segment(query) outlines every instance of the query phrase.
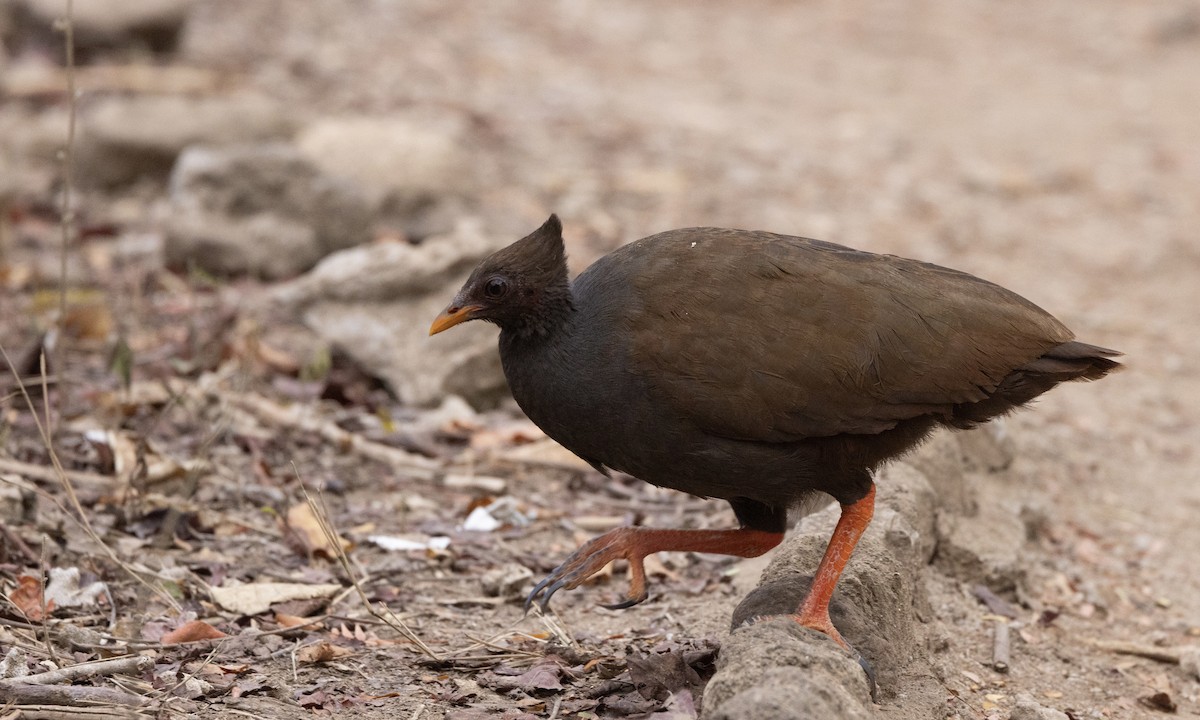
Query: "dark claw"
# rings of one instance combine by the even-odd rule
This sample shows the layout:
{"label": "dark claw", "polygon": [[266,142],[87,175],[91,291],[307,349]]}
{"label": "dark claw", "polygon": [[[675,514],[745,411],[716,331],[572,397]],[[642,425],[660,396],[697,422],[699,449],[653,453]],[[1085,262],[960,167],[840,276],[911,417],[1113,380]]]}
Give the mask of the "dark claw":
{"label": "dark claw", "polygon": [[878,690],[875,672],[870,664],[861,653],[855,650],[856,659],[865,672],[868,680],[871,699],[873,703],[879,703]]}
{"label": "dark claw", "polygon": [[541,598],[539,605],[543,613],[547,611],[550,600],[556,592],[564,587],[567,583],[567,579],[559,579],[547,588],[544,595]]}
{"label": "dark claw", "polygon": [[601,607],[611,610],[618,610],[632,607],[646,600],[649,594],[642,595],[644,596],[634,598],[630,598],[614,604],[601,605]]}
{"label": "dark claw", "polygon": [[527,597],[524,603],[524,611],[527,614],[543,589],[549,584],[554,574],[551,574],[537,584]]}

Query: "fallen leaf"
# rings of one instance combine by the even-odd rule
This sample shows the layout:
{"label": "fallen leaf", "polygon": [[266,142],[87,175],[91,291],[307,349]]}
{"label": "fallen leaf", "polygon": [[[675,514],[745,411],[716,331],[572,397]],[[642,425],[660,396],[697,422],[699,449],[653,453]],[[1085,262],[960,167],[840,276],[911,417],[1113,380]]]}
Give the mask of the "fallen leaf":
{"label": "fallen leaf", "polygon": [[69,307],[62,323],[68,335],[79,340],[106,341],[114,333],[115,323],[112,312],[106,304],[95,303]]}
{"label": "fallen leaf", "polygon": [[[291,535],[299,545],[304,554],[310,556],[321,555],[328,558],[336,557],[337,551],[331,543],[323,530],[320,522],[313,512],[311,505],[307,502],[300,502],[290,508],[287,513],[286,520],[286,526]],[[343,538],[336,538],[343,550],[348,551],[352,548],[352,544]]]}
{"label": "fallen leaf", "polygon": [[343,589],[337,584],[272,583],[268,582],[208,588],[213,600],[224,609],[244,615],[254,615],[266,612],[272,604],[285,601],[323,597],[329,597]]}
{"label": "fallen leaf", "polygon": [[520,675],[508,676],[495,672],[489,673],[486,683],[498,691],[506,691],[517,689],[527,692],[544,691],[558,691],[563,687],[559,679],[563,669],[555,662],[545,662],[531,668]]}
{"label": "fallen leaf", "polygon": [[289,628],[309,626],[314,626],[321,622],[319,619],[308,618],[276,612],[274,615],[275,621],[282,627]]}
{"label": "fallen leaf", "polygon": [[302,647],[296,653],[297,661],[308,664],[324,663],[354,654],[352,649],[333,645],[326,640],[315,644]]}
{"label": "fallen leaf", "polygon": [[226,634],[207,623],[200,620],[193,620],[186,623],[175,630],[167,633],[160,639],[163,644],[172,644],[222,638],[227,636]]}
{"label": "fallen leaf", "polygon": [[[37,622],[44,619],[42,593],[42,585],[38,578],[28,575],[23,575],[17,578],[17,586],[8,596],[9,601],[30,621]],[[47,602],[44,609],[47,614],[53,610],[52,602]]]}
{"label": "fallen leaf", "polygon": [[631,656],[627,658],[630,677],[638,691],[644,698],[664,701],[673,694],[685,691],[697,691],[703,689],[704,681],[701,672],[708,678],[715,670],[714,663],[717,645],[701,639],[694,641],[694,647],[669,641],[657,646],[648,654],[641,657]]}

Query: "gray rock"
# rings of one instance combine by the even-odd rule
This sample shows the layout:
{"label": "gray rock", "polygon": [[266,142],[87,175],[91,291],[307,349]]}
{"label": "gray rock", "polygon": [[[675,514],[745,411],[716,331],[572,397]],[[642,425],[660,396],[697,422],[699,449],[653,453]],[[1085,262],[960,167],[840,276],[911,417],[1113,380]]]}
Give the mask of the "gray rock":
{"label": "gray rock", "polygon": [[938,513],[937,530],[939,539],[936,566],[945,573],[971,585],[983,583],[997,593],[1014,592],[1024,580],[1025,570],[1020,560],[1020,552],[1027,538],[1025,523],[1021,519],[1019,510],[1010,508],[998,502],[984,502],[975,516],[967,517],[950,513]]}
{"label": "gray rock", "polygon": [[1003,418],[999,418],[969,431],[956,434],[967,470],[994,473],[1008,468],[1014,459],[1015,451],[1011,435],[1007,432],[1007,428]]}
{"label": "gray rock", "polygon": [[87,107],[82,115],[76,153],[76,163],[79,181],[84,186],[113,187],[130,183],[144,177],[165,180],[179,155],[188,147],[194,145],[219,146],[285,138],[295,131],[295,122],[280,105],[264,97],[250,93],[216,97],[144,96],[107,98]]}
{"label": "gray rock", "polygon": [[1183,647],[1180,652],[1180,666],[1184,673],[1191,679],[1196,681],[1200,681],[1200,645]]}
{"label": "gray rock", "polygon": [[272,279],[295,275],[310,268],[331,252],[370,240],[371,217],[365,202],[352,185],[326,176],[291,147],[280,145],[190,148],[180,158],[171,176],[170,193],[173,214],[167,227],[164,249],[167,266],[183,269],[192,266],[220,275],[251,273]]}
{"label": "gray rock", "polygon": [[[784,543],[764,572],[761,585],[743,600],[732,616],[735,630],[722,645],[721,665],[705,693],[705,718],[852,718],[872,716],[865,674],[855,658],[821,634],[801,628],[788,618],[760,620],[744,628],[748,620],[794,612],[804,597],[841,509],[835,505],[808,517]],[[938,499],[928,478],[912,464],[898,461],[886,469],[879,478],[875,516],[848,565],[831,603],[831,617],[845,638],[874,667],[882,694],[891,696],[911,675],[908,669],[921,657],[913,607],[925,602],[923,586],[917,580],[935,550],[935,510]],[[941,694],[932,694],[930,703],[938,702]]]}
{"label": "gray rock", "polygon": [[[77,51],[86,59],[92,51],[133,45],[158,52],[166,52],[175,48],[194,0],[89,0],[74,4],[73,20]],[[44,43],[56,37],[54,22],[65,15],[65,3],[61,0],[20,0],[16,4],[23,31]]]}
{"label": "gray rock", "polygon": [[373,208],[385,221],[395,224],[410,237],[419,238],[450,231],[460,203],[474,192],[478,174],[468,142],[469,135],[461,118],[451,115],[435,115],[419,118],[353,116],[322,119],[303,129],[297,136],[297,143],[302,152],[324,171],[334,176],[352,180],[364,189]]}
{"label": "gray rock", "polygon": [[825,636],[805,628],[786,618],[774,618],[736,630],[722,646],[718,671],[705,689],[703,717],[712,720],[741,720],[745,718],[760,720],[825,720],[832,718],[851,720],[871,717],[869,688],[865,675],[856,660]]}
{"label": "gray rock", "polygon": [[937,494],[939,507],[949,512],[971,516],[977,509],[975,497],[976,485],[971,477],[965,475],[966,465],[958,433],[947,430],[938,430],[917,450],[905,459],[926,475]]}
{"label": "gray rock", "polygon": [[1032,696],[1026,693],[1018,694],[1016,704],[1009,716],[1009,720],[1069,720],[1069,716],[1065,713],[1042,705],[1035,700]]}
{"label": "gray rock", "polygon": [[481,587],[484,594],[491,597],[514,598],[522,597],[533,577],[532,570],[522,565],[514,563],[507,563],[485,572],[481,578]]}
{"label": "gray rock", "polygon": [[509,238],[489,239],[482,234],[476,222],[461,222],[452,234],[430,238],[416,246],[405,243],[381,243],[347,250],[328,257],[310,273],[275,290],[274,299],[301,312],[306,323],[328,341],[341,347],[366,369],[386,381],[404,402],[429,405],[448,395],[459,395],[477,407],[493,407],[508,395],[496,347],[497,328],[482,322],[468,323],[449,333],[428,337],[429,323],[448,303],[479,259],[507,243]]}
{"label": "gray rock", "polygon": [[[846,640],[872,664],[882,686],[891,687],[917,651],[912,608],[922,590],[915,580],[919,568],[926,566],[933,551],[935,496],[927,478],[912,466],[898,462],[878,484],[875,516],[846,569],[831,603],[831,616]],[[805,519],[797,533],[786,541],[765,570],[759,588],[746,597],[732,615],[735,628],[751,618],[794,612],[804,597],[841,510],[835,504]]]}

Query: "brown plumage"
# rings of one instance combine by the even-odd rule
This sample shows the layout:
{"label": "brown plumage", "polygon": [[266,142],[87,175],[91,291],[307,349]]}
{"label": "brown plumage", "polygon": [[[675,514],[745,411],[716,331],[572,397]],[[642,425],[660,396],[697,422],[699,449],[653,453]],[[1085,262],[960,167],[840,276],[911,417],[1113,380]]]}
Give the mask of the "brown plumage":
{"label": "brown plumage", "polygon": [[664,548],[757,556],[782,538],[787,508],[814,492],[828,493],[843,505],[843,517],[797,619],[844,643],[828,619],[827,601],[844,563],[872,515],[872,472],[884,461],[913,447],[937,426],[968,428],[1023,405],[1062,381],[1096,379],[1119,367],[1113,351],[1076,341],[1070,330],[1043,310],[1002,287],[960,272],[913,260],[859,251],[825,242],[762,232],[705,228],[668,231],[628,244],[599,260],[569,283],[559,221],[553,215],[539,230],[482,261],[431,330],[433,334],[470,318],[499,324],[501,360],[516,401],[547,434],[601,470],[616,469],[655,484],[730,502],[743,528],[725,531],[684,531],[620,528],[585,545],[534,589],[528,600],[546,603],[559,588],[573,588],[614,558],[629,559],[632,579],[626,606],[646,597],[642,557]]}

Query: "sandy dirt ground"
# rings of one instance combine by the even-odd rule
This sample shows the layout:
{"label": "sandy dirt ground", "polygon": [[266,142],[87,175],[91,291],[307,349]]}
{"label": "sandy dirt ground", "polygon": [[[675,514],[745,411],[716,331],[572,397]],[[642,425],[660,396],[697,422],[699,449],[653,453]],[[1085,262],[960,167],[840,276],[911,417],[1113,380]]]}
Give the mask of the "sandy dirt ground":
{"label": "sandy dirt ground", "polygon": [[[363,1],[342,3],[204,2],[194,12],[176,62],[220,71],[293,107],[299,117],[447,109],[471,118],[479,147],[474,208],[489,231],[516,238],[556,211],[562,218],[574,270],[624,242],[674,227],[713,225],[797,234],[948,265],[1005,285],[1054,313],[1086,341],[1124,351],[1127,370],[1101,382],[1059,388],[1003,425],[1016,453],[1002,491],[1039,510],[1044,533],[1021,549],[1028,566],[1014,601],[1021,607],[1009,673],[992,671],[988,612],[960,582],[934,581],[931,622],[951,645],[938,651],[936,686],[946,695],[936,717],[1007,718],[1021,692],[1074,718],[1141,718],[1168,714],[1148,699],[1165,693],[1179,717],[1200,716],[1200,681],[1176,665],[1099,649],[1095,641],[1125,641],[1168,649],[1200,644],[1200,373],[1200,6],[1189,2],[971,2],[859,3],[582,1],[558,4]],[[303,687],[307,711],[365,718],[586,717],[619,713],[531,692],[521,706],[501,683],[479,684],[478,668],[421,666],[408,646],[381,645],[335,667],[295,668],[274,645],[260,662],[288,704]],[[392,595],[429,641],[458,647],[516,626],[544,633],[514,602],[474,605],[441,601],[476,596],[479,572],[512,560],[544,573],[587,533],[560,522],[542,522],[532,531],[469,545],[453,566],[396,561],[365,552],[360,562],[402,589]],[[562,621],[600,658],[663,643],[719,642],[747,582],[725,583],[736,564],[680,557],[663,583],[679,591],[619,614],[595,608],[620,589],[619,578],[557,599]],[[594,474],[492,468],[508,474],[508,494],[521,503],[585,514],[715,526],[733,521],[726,509],[619,480],[615,494]],[[301,475],[344,477],[345,493],[332,499],[340,528],[370,523],[390,534],[412,532],[424,506],[399,502],[421,495],[461,511],[465,498],[327,454],[316,441],[265,450],[278,475],[294,460]],[[99,205],[119,198],[125,223],[153,234],[163,190],[142,188],[84,200]],[[15,317],[34,306],[33,291],[6,290],[3,343],[8,350],[25,345],[35,323]],[[902,720],[931,716],[895,686],[886,688],[875,713]],[[341,705],[311,701],[357,682],[380,699]],[[184,716],[235,717],[235,706],[190,698]],[[36,445],[27,425],[17,424],[7,456]],[[517,417],[503,407],[479,422],[497,428]],[[283,717],[292,712],[282,700],[254,716]],[[251,561],[260,571],[275,562],[268,550]],[[263,288],[242,282],[229,291],[255,295]],[[177,431],[203,431],[202,414]],[[32,113],[10,100],[0,113]],[[571,687],[597,688],[595,675]],[[217,491],[194,501],[221,503]],[[312,578],[336,575],[328,564]]]}

